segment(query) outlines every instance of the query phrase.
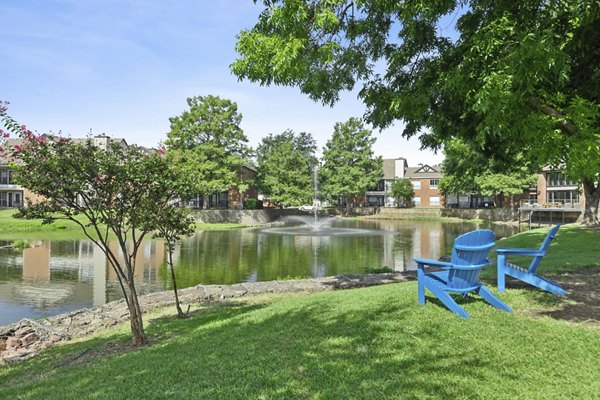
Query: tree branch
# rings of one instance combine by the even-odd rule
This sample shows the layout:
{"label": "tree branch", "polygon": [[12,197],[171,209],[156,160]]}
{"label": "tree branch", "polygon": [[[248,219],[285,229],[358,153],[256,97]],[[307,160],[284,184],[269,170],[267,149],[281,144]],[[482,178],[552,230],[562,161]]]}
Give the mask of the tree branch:
{"label": "tree branch", "polygon": [[572,135],[576,134],[578,130],[575,124],[570,120],[563,114],[557,110],[547,105],[541,103],[540,99],[535,97],[531,97],[528,101],[531,106],[538,111],[539,111],[546,115],[558,120],[557,123],[559,128],[565,133]]}

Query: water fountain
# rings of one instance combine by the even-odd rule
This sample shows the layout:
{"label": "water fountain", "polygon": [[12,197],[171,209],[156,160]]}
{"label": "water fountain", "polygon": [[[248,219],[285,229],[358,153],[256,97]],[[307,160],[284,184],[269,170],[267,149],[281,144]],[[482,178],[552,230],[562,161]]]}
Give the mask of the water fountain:
{"label": "water fountain", "polygon": [[[262,230],[263,233],[298,236],[316,236],[349,235],[365,235],[384,234],[388,232],[354,228],[331,226],[343,220],[339,217],[319,216],[318,203],[318,171],[316,167],[313,170],[313,208],[311,216],[288,216],[281,219],[288,226],[269,228]],[[294,224],[290,226],[287,224]]]}

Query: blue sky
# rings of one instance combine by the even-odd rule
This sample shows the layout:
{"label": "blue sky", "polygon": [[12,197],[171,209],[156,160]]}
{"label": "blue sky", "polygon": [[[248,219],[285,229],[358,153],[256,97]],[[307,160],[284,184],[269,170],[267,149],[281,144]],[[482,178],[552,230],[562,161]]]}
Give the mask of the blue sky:
{"label": "blue sky", "polygon": [[[356,92],[343,94],[339,103],[333,109],[311,101],[296,88],[280,87],[263,87],[250,82],[240,82],[230,73],[229,66],[235,58],[235,35],[242,29],[252,27],[263,8],[249,0],[191,0],[169,1],[142,0],[124,1],[98,0],[1,0],[0,5],[0,100],[10,101],[9,115],[39,132],[58,132],[75,137],[104,133],[146,146],[155,146],[166,138],[169,127],[168,118],[180,114],[186,107],[186,97],[211,94],[234,100],[243,116],[242,127],[252,146],[256,146],[265,135],[290,129],[312,133],[321,149],[331,135],[335,123],[364,115],[364,106],[356,98]],[[406,140],[401,137],[401,123],[376,135],[375,153],[386,158],[406,157],[411,167],[420,163],[435,164],[441,162],[443,155],[419,150],[418,139]]]}

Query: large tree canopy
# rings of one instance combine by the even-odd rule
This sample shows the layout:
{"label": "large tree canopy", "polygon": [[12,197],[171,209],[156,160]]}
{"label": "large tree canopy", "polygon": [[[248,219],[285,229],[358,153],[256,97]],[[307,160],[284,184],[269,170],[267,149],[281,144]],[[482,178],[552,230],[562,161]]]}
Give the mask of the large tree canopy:
{"label": "large tree canopy", "polygon": [[349,207],[353,199],[365,193],[368,188],[375,186],[383,173],[382,158],[375,156],[372,149],[375,139],[372,135],[371,130],[365,128],[361,120],[355,118],[351,118],[343,123],[336,123],[331,139],[327,142],[323,150],[323,165],[319,172],[319,177],[321,184],[321,192],[324,196],[332,199],[340,197],[346,199],[346,203]]}
{"label": "large tree canopy", "polygon": [[[246,185],[240,180],[239,171],[249,154],[249,149],[246,144],[248,140],[240,127],[242,116],[238,111],[236,103],[216,96],[209,95],[193,97],[186,100],[190,109],[185,111],[179,116],[170,118],[171,129],[166,142],[169,157],[173,162],[182,178],[188,182],[190,193],[201,194],[207,196],[215,192],[227,190],[232,186],[236,186],[243,190]],[[208,206],[205,200],[204,207]]]}
{"label": "large tree canopy", "polygon": [[313,196],[312,171],[318,162],[315,156],[316,144],[311,135],[303,132],[296,134],[290,129],[280,134],[276,135],[271,134],[263,138],[256,151],[258,168],[257,179],[257,186],[260,192],[267,196],[272,200],[283,205],[299,205],[310,202]]}
{"label": "large tree canopy", "polygon": [[454,139],[446,142],[444,148],[445,157],[442,166],[444,176],[440,183],[440,188],[445,195],[452,193],[478,194],[496,198],[496,204],[501,205],[505,197],[513,200],[527,189],[535,185],[537,178],[533,164],[524,153],[520,151],[513,154],[513,162],[509,165],[502,165],[494,160],[474,151],[473,148],[459,139]]}
{"label": "large tree canopy", "polygon": [[399,119],[405,122],[403,136],[419,135],[424,146],[438,148],[449,138],[459,137],[483,155],[511,166],[515,151],[526,148],[538,167],[549,164],[565,166],[568,175],[583,183],[587,200],[585,220],[597,223],[597,208],[600,197],[600,157],[596,157],[600,149],[600,67],[596,60],[600,59],[600,10],[597,0],[531,0],[495,2],[480,0],[463,1],[294,0],[264,0],[265,8],[255,28],[240,32],[236,49],[240,56],[231,67],[236,76],[265,84],[296,85],[313,99],[332,104],[339,99],[339,92],[360,86],[359,95],[366,105],[365,119],[376,127],[386,128]]}

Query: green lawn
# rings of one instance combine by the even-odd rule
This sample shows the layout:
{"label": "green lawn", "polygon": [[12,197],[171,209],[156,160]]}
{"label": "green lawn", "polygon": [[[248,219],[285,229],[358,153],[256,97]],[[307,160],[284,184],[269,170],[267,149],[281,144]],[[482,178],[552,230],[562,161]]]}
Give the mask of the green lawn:
{"label": "green lawn", "polygon": [[[551,273],[557,273],[593,267],[600,267],[600,230],[583,228],[579,225],[566,225],[560,227],[554,240],[551,245],[538,270],[540,274]],[[529,248],[539,248],[551,227],[547,227],[524,232],[514,236],[497,241],[497,247],[504,248],[522,247]],[[516,257],[509,260],[525,267],[531,262],[531,257]]]}
{"label": "green lawn", "polygon": [[600,392],[600,331],[548,318],[527,318],[527,311],[545,306],[526,291],[513,290],[502,296],[515,310],[514,314],[500,312],[477,298],[466,302],[465,307],[472,316],[470,320],[461,320],[431,298],[424,308],[416,304],[416,282],[370,288],[306,295],[288,295],[208,307],[188,320],[181,321],[170,318],[147,318],[151,345],[140,349],[119,348],[129,341],[125,331],[50,350],[30,361],[0,369],[0,398],[39,399],[204,398],[227,399],[316,398],[325,399],[440,398],[534,399],[539,398],[595,398]]}
{"label": "green lawn", "polygon": [[[21,239],[44,240],[60,240],[81,239],[85,237],[81,229],[76,223],[69,221],[58,221],[52,224],[43,225],[41,219],[32,219],[12,218],[17,210],[0,210],[0,239],[11,240]],[[246,226],[239,224],[205,224],[201,223],[196,225],[196,230],[221,230],[241,228]],[[85,220],[84,216],[79,218],[81,221]]]}
{"label": "green lawn", "polygon": [[[76,223],[69,221],[58,221],[52,224],[43,225],[41,219],[36,219],[14,218],[12,217],[18,210],[2,210],[0,213],[0,238],[14,239],[18,239],[29,236],[36,239],[40,236],[47,237],[49,234],[53,240],[54,236],[66,235],[66,236],[79,234],[81,228]],[[80,236],[84,235],[81,232]]]}

